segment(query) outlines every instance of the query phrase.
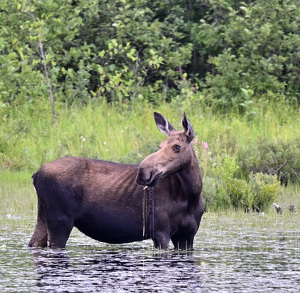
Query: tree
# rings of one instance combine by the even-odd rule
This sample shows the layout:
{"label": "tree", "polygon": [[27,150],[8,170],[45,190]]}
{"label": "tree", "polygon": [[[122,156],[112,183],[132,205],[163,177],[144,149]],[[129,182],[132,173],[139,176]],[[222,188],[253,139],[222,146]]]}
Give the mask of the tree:
{"label": "tree", "polygon": [[2,0],[0,19],[0,73],[2,77],[0,84],[0,96],[3,105],[33,104],[46,98],[50,100],[53,115],[55,114],[54,103],[88,102],[91,98],[98,99],[104,98],[110,101],[130,101],[137,98],[155,102],[159,100],[170,100],[181,92],[181,98],[190,97],[204,96],[207,103],[225,107],[237,106],[245,108],[254,98],[275,99],[286,97],[291,101],[300,98],[299,89],[300,64],[299,50],[300,46],[299,23],[300,8],[297,0],[254,1],[216,0],[199,1],[195,0],[116,0],[93,0],[89,1],[79,0],[62,1],[54,0],[26,0],[19,2],[15,0]]}
{"label": "tree", "polygon": [[235,104],[243,105],[253,97],[278,97],[285,95],[291,100],[296,97],[299,101],[299,67],[299,50],[300,46],[299,29],[299,21],[300,9],[298,1],[289,0],[285,1],[262,1],[239,2],[235,9],[230,1],[223,1],[223,8],[222,12],[217,13],[221,5],[213,1],[208,1],[210,8],[208,15],[201,20],[199,24],[194,26],[193,34],[197,45],[207,57],[207,71],[205,75],[205,93],[211,101],[224,106]]}

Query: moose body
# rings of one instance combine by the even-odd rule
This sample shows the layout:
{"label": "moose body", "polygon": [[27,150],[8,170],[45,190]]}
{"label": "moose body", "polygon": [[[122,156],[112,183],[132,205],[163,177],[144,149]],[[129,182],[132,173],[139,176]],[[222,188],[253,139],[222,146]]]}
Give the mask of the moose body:
{"label": "moose body", "polygon": [[[87,159],[79,157],[65,157],[43,165],[33,176],[33,181],[38,197],[38,212],[36,228],[29,243],[29,247],[41,247],[64,248],[74,226],[91,238],[108,243],[125,243],[152,238],[155,246],[167,250],[171,239],[176,249],[192,249],[194,236],[198,230],[204,209],[201,198],[202,181],[198,164],[191,142],[194,135],[190,123],[184,114],[182,119],[183,131],[176,131],[173,127],[162,115],[155,113],[155,119],[158,129],[168,135],[169,139],[161,143],[160,150],[145,158],[140,165],[127,165],[99,160]],[[144,209],[145,199],[144,185],[151,187],[152,201],[152,211]]]}

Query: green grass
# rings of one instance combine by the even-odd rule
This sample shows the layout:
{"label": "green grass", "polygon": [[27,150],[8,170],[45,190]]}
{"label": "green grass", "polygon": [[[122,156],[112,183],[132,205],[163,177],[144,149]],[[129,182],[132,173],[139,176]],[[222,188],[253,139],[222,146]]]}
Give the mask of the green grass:
{"label": "green grass", "polygon": [[0,200],[1,204],[0,213],[0,218],[5,219],[17,219],[35,216],[37,208],[37,201],[35,192],[34,188],[32,184],[31,174],[27,172],[12,172],[8,171],[0,174]]}
{"label": "green grass", "polygon": [[33,231],[35,224],[35,220],[37,216],[37,199],[36,194],[34,188],[32,184],[31,174],[27,172],[15,172],[7,171],[0,174],[0,200],[1,204],[0,209],[0,230],[4,233],[9,233],[6,231],[11,231],[15,229],[29,229]]}
{"label": "green grass", "polygon": [[139,103],[131,105],[110,105],[106,103],[90,104],[82,107],[76,106],[60,109],[57,119],[54,123],[48,108],[33,109],[24,107],[13,109],[9,111],[0,110],[0,118],[1,122],[0,131],[0,169],[23,170],[35,171],[44,163],[63,156],[80,156],[132,163],[139,163],[144,155],[155,149],[164,137],[156,128],[153,118],[153,110],[164,114],[175,127],[181,128],[180,122],[182,113],[184,110],[192,123],[197,139],[207,141],[209,146],[218,149],[234,147],[237,151],[246,147],[251,143],[256,144],[261,137],[275,142],[279,139],[289,140],[300,136],[300,125],[299,110],[284,108],[284,105],[270,105],[264,108],[256,105],[256,116],[240,115],[233,112],[225,114],[214,113],[213,109],[197,105],[189,106],[173,104],[163,104],[159,106],[155,106],[144,103]]}
{"label": "green grass", "polygon": [[[89,105],[83,108],[62,109],[55,123],[52,123],[51,116],[44,113],[35,113],[32,116],[25,112],[17,112],[3,123],[1,127],[2,145],[2,159],[0,156],[0,163],[3,169],[9,168],[15,170],[36,170],[43,163],[64,156],[83,156],[108,160],[117,160],[129,154],[133,150],[138,150],[140,146],[153,141],[154,125],[150,109],[144,112],[138,113],[124,109],[103,104],[98,106]],[[152,120],[147,118],[151,116]]]}
{"label": "green grass", "polygon": [[[8,171],[0,175],[0,228],[5,226],[14,227],[27,227],[34,228],[37,211],[37,199],[35,191],[32,184],[31,174],[27,172],[14,172]],[[254,227],[274,227],[274,229],[294,229],[299,222],[300,212],[292,213],[288,211],[288,204],[293,203],[299,210],[300,206],[300,185],[291,185],[284,189],[277,202],[283,209],[282,215],[277,214],[275,210],[272,206],[264,213],[259,214],[255,213],[245,213],[241,210],[236,211],[231,209],[223,210],[215,212],[209,212],[204,215],[203,225],[207,226],[211,223],[215,223],[219,219],[230,219],[239,225],[243,225],[245,221]]]}
{"label": "green grass", "polygon": [[[213,156],[217,154],[229,153],[232,157],[244,150],[244,156],[250,156],[248,149],[253,145],[254,149],[258,149],[261,139],[270,141],[275,145],[277,141],[290,141],[300,137],[300,117],[299,109],[290,107],[282,103],[272,104],[265,104],[253,103],[251,115],[246,113],[240,114],[233,109],[224,114],[217,112],[212,108],[196,103],[192,104],[187,100],[170,102],[170,104],[164,103],[156,106],[145,102],[135,102],[131,104],[108,104],[104,102],[73,106],[57,105],[57,118],[54,122],[48,105],[42,102],[36,103],[34,109],[30,104],[10,109],[0,108],[0,134],[1,212],[4,216],[11,213],[22,214],[23,210],[30,214],[36,212],[36,199],[31,182],[31,174],[38,170],[42,164],[64,156],[81,156],[125,163],[139,163],[145,156],[157,150],[158,145],[166,138],[156,128],[153,117],[153,111],[161,112],[176,128],[181,129],[181,115],[185,111],[192,124],[195,134],[198,139],[197,154],[201,160],[201,140],[208,142],[209,153]],[[283,195],[277,200],[279,204],[286,205],[292,203],[300,207],[299,197],[299,185],[295,184],[284,191]],[[200,160],[200,165],[212,164],[213,159],[204,162]],[[250,154],[255,161],[256,152]]]}
{"label": "green grass", "polygon": [[289,184],[287,187],[283,188],[283,190],[279,196],[277,196],[276,201],[277,204],[281,206],[284,211],[286,211],[288,210],[290,205],[295,205],[298,209],[299,212],[300,210],[300,185],[298,184]]}

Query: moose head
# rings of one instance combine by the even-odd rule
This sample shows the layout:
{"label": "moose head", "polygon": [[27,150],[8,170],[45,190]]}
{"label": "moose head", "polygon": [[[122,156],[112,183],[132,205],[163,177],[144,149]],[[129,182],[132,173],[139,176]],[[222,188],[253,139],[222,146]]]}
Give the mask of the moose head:
{"label": "moose head", "polygon": [[167,119],[162,115],[154,111],[154,117],[157,127],[163,133],[168,136],[168,139],[161,143],[158,151],[146,157],[141,163],[138,169],[138,172],[136,180],[139,185],[142,185],[152,187],[156,185],[159,179],[167,176],[179,171],[189,165],[194,156],[193,147],[192,149],[191,142],[195,136],[190,122],[184,112],[181,122],[183,130],[177,131]]}

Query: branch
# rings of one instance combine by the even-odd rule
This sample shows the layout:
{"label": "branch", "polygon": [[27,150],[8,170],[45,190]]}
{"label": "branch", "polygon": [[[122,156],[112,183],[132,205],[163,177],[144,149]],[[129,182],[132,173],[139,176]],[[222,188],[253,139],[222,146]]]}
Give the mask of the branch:
{"label": "branch", "polygon": [[43,45],[40,36],[39,40],[39,44],[41,55],[41,57],[44,62],[42,62],[44,69],[46,79],[46,83],[48,87],[49,93],[50,101],[52,112],[53,117],[55,118],[56,116],[54,105],[54,101],[52,89],[51,83],[48,75],[48,71],[47,67],[46,56],[43,49]]}
{"label": "branch", "polygon": [[[46,58],[46,54],[43,48],[43,44],[41,34],[39,37],[38,43],[40,51],[40,56],[42,60],[42,64],[44,69],[46,80],[46,84],[48,88],[49,93],[50,103],[52,111],[53,118],[56,118],[56,116],[54,104],[54,99],[53,95],[52,86],[49,78],[47,65]],[[33,11],[30,12],[31,17],[34,22],[36,21]]]}

